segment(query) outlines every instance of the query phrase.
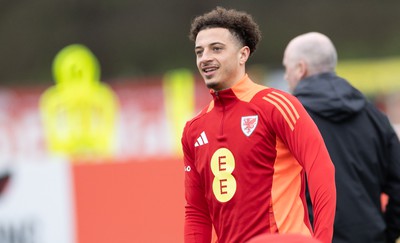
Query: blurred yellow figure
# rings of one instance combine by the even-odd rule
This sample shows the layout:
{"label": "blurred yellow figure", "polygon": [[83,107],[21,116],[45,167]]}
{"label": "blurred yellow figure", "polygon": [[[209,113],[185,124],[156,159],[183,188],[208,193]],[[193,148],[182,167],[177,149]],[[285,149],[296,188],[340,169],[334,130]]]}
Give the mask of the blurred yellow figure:
{"label": "blurred yellow figure", "polygon": [[173,136],[174,152],[177,155],[181,155],[181,145],[180,140],[184,126],[187,120],[194,115],[194,110],[195,104],[194,100],[195,96],[194,91],[195,91],[194,78],[192,74],[189,70],[185,69],[177,69],[167,72],[164,76],[163,81],[164,101],[167,118],[171,126],[170,128],[173,132]]}
{"label": "blurred yellow figure", "polygon": [[53,62],[52,70],[56,85],[49,88],[42,94],[40,102],[40,107],[48,148],[51,153],[78,159],[109,158],[115,153],[116,143],[116,118],[118,114],[119,103],[117,98],[113,91],[106,85],[100,82],[100,66],[96,57],[86,46],[78,44],[73,44],[62,49],[56,56]]}

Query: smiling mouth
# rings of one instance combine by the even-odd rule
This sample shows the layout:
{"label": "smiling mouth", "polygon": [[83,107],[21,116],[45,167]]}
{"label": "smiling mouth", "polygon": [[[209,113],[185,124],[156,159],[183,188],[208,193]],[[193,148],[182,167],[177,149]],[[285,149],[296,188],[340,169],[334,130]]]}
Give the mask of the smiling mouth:
{"label": "smiling mouth", "polygon": [[209,74],[212,73],[218,69],[217,67],[205,67],[207,68],[203,68],[202,70],[205,74]]}

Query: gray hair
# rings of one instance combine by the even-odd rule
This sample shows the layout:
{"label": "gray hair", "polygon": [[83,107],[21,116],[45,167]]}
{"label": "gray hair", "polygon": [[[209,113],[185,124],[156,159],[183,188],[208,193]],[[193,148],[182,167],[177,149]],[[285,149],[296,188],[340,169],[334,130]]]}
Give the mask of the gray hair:
{"label": "gray hair", "polygon": [[330,39],[326,36],[320,33],[316,32],[310,32],[297,37],[291,41],[292,48],[292,57],[296,60],[302,60],[307,63],[310,75],[326,72],[334,72],[337,64],[337,52],[335,47]]}

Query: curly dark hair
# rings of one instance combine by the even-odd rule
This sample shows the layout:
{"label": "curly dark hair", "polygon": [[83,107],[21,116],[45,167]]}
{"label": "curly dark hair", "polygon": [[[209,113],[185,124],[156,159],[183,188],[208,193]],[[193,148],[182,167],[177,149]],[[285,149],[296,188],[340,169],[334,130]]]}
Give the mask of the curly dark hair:
{"label": "curly dark hair", "polygon": [[199,32],[202,30],[210,28],[215,28],[219,27],[228,29],[244,46],[248,46],[251,54],[255,51],[258,43],[261,39],[261,32],[258,25],[250,14],[240,11],[233,9],[228,10],[222,7],[216,7],[215,9],[209,12],[195,18],[192,23],[189,35],[189,40],[195,41],[196,38]]}

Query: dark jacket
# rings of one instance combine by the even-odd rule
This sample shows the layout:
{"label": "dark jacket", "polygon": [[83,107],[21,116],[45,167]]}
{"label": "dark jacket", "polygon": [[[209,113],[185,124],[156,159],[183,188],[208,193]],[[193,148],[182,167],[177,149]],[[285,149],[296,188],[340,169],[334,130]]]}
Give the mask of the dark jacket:
{"label": "dark jacket", "polygon": [[[387,117],[372,104],[356,89],[345,80],[332,73],[324,73],[301,80],[293,93],[305,107],[319,128],[336,169],[337,203],[333,243],[393,243],[400,234],[400,147],[399,140]],[[387,193],[390,199],[384,214],[381,209],[381,193]]]}

